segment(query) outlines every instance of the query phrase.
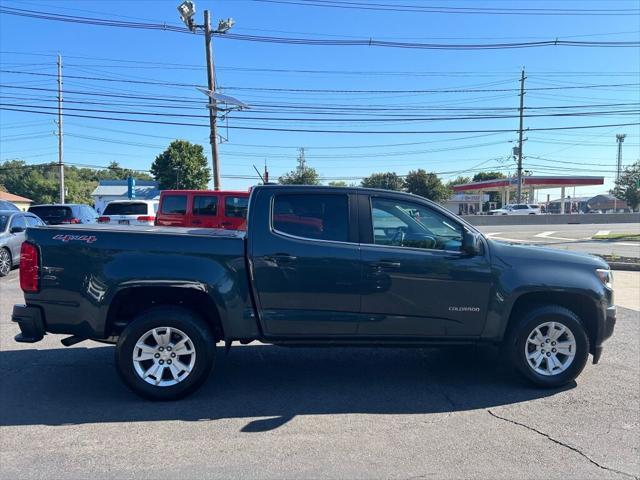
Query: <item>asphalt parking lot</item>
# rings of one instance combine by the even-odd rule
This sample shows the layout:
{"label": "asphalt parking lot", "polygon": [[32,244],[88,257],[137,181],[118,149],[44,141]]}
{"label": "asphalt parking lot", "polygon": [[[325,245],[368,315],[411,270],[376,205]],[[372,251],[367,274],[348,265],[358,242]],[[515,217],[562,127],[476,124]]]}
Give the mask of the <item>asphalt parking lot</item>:
{"label": "asphalt parking lot", "polygon": [[491,239],[510,242],[523,243],[575,251],[581,251],[601,255],[617,255],[623,257],[640,257],[640,241],[615,241],[593,240],[592,237],[597,234],[605,234],[627,233],[640,234],[640,224],[628,223],[618,224],[590,224],[554,225],[528,225],[480,226],[476,227]]}
{"label": "asphalt parking lot", "polygon": [[0,366],[3,376],[0,386],[0,477],[10,479],[29,478],[436,478],[626,479],[640,477],[640,323],[636,294],[640,273],[625,272],[613,280],[626,283],[622,303],[635,309],[620,308],[615,336],[608,342],[600,365],[588,365],[575,384],[560,390],[537,390],[523,383],[511,372],[497,348],[395,349],[289,349],[260,345],[233,348],[228,356],[219,348],[216,369],[206,385],[190,398],[174,403],[151,403],[138,399],[120,383],[113,366],[113,348],[90,342],[64,349],[54,335],[35,345],[16,344],[12,339],[18,328],[9,321],[11,306],[21,300],[16,270],[0,281]]}

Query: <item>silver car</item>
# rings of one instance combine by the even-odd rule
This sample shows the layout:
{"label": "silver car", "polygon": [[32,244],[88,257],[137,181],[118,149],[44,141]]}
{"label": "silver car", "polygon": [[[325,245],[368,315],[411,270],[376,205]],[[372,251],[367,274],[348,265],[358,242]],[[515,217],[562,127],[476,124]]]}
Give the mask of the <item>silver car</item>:
{"label": "silver car", "polygon": [[10,210],[0,210],[0,277],[6,276],[10,271],[12,267],[18,265],[20,260],[20,252],[21,246],[25,238],[25,231],[27,227],[45,226],[44,222],[34,214]]}

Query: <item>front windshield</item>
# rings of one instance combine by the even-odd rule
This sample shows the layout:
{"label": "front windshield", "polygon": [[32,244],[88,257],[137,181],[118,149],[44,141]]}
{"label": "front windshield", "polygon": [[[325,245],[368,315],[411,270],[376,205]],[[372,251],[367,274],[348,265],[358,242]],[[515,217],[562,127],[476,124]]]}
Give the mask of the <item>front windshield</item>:
{"label": "front windshield", "polygon": [[7,215],[0,215],[0,234],[2,231],[3,233],[6,228],[7,222],[8,224],[9,216]]}

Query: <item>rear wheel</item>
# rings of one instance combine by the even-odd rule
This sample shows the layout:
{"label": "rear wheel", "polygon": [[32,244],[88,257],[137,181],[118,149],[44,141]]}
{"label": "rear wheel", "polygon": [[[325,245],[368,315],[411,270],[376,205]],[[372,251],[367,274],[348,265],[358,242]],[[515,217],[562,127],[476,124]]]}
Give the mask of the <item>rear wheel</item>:
{"label": "rear wheel", "polygon": [[520,373],[530,381],[538,386],[552,388],[564,385],[572,381],[581,373],[585,366],[588,358],[589,344],[587,333],[579,317],[569,310],[556,305],[549,305],[536,308],[525,314],[517,324],[512,328],[507,337],[507,346],[512,362]]}
{"label": "rear wheel", "polygon": [[195,314],[183,308],[166,306],[154,308],[141,314],[130,323],[119,338],[116,350],[116,364],[119,374],[129,388],[139,395],[152,400],[172,400],[184,397],[199,388],[206,379],[213,365],[215,350],[215,340],[207,324]]}
{"label": "rear wheel", "polygon": [[11,256],[9,252],[6,248],[0,248],[0,277],[3,277],[9,274],[12,266],[12,261]]}

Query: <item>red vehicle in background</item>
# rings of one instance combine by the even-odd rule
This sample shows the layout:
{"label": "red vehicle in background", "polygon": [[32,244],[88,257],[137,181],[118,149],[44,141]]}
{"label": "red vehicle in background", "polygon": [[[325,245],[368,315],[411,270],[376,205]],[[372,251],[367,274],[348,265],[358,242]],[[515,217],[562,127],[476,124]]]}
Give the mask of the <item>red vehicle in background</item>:
{"label": "red vehicle in background", "polygon": [[161,192],[158,211],[156,217],[155,224],[159,226],[218,228],[233,230],[246,230],[246,222],[249,192],[234,191],[182,190],[166,190]]}

